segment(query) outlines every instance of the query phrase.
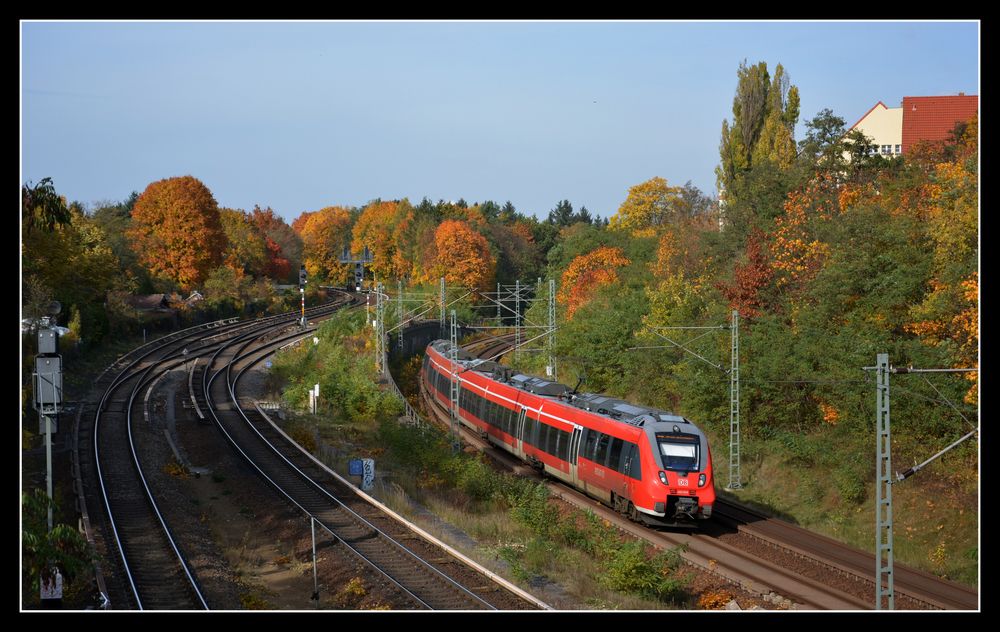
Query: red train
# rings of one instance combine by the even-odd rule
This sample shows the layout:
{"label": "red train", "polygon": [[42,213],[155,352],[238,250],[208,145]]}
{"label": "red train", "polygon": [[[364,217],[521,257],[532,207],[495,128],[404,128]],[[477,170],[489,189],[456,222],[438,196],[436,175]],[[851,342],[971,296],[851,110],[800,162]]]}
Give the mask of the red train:
{"label": "red train", "polygon": [[520,374],[494,362],[480,360],[459,349],[457,368],[449,358],[451,342],[439,339],[428,345],[421,374],[425,386],[439,404],[450,409],[450,383],[457,370],[459,385],[459,422],[508,452],[637,521],[656,526],[694,527],[700,519],[710,518],[715,500],[712,461],[707,438],[699,428],[681,416],[596,394],[577,393],[564,385]]}

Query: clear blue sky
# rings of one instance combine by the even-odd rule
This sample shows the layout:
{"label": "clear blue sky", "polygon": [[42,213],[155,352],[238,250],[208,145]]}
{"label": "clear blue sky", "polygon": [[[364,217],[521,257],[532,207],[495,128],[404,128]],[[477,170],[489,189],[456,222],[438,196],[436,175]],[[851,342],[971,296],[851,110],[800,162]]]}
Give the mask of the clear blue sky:
{"label": "clear blue sky", "polygon": [[714,196],[721,122],[730,118],[739,62],[782,64],[801,93],[801,114],[796,139],[804,137],[804,123],[826,107],[851,125],[879,100],[896,108],[905,95],[979,94],[979,23],[952,22],[21,22],[21,183],[51,177],[58,193],[86,204],[121,200],[161,178],[192,174],[207,185],[221,206],[247,209],[269,206],[290,221],[302,212],[330,205],[362,205],[374,198],[512,202],[521,211],[544,217],[562,198],[602,216],[612,216],[632,186],[657,175],[676,185],[688,181]]}

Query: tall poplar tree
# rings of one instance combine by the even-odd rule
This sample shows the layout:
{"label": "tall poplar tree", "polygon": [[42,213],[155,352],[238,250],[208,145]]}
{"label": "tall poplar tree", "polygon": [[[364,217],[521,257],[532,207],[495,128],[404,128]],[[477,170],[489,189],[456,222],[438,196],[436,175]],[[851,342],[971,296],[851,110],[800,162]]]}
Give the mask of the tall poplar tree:
{"label": "tall poplar tree", "polygon": [[796,151],[794,128],[799,118],[800,104],[798,88],[791,84],[788,74],[779,63],[772,80],[765,61],[748,67],[745,61],[739,66],[737,87],[733,103],[733,121],[723,120],[720,147],[720,165],[715,169],[720,193],[730,192],[737,188],[740,179],[755,166],[770,162],[780,169],[788,168],[795,159]]}

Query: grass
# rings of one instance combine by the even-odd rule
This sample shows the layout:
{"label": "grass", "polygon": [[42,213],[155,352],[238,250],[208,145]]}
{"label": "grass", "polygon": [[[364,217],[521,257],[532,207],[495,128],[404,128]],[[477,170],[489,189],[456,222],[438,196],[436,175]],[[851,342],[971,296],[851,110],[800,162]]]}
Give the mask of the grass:
{"label": "grass", "polygon": [[[742,490],[720,494],[864,550],[874,550],[875,438],[846,441],[832,429],[806,437],[769,439],[745,438],[741,466]],[[905,481],[893,483],[894,561],[958,582],[975,586],[978,582],[979,549],[978,480],[976,473],[976,451],[970,447],[939,460]],[[714,447],[717,488],[728,483],[728,436],[708,430]],[[894,469],[901,470],[918,455],[928,456],[934,451],[925,446],[907,444],[904,439],[893,445]]]}

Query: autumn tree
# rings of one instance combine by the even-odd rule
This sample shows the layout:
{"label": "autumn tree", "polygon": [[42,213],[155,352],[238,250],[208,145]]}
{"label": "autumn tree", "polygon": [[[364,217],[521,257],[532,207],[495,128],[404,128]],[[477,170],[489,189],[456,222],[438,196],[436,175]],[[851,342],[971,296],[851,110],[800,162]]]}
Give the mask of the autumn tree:
{"label": "autumn tree", "polygon": [[351,265],[338,262],[344,246],[349,241],[351,233],[351,220],[349,211],[343,207],[331,206],[309,214],[301,229],[303,248],[303,261],[310,276],[326,279],[333,283],[347,283]]}
{"label": "autumn tree", "polygon": [[[955,156],[954,160],[937,163],[929,177],[929,185],[922,190],[930,198],[920,219],[927,228],[932,248],[932,275],[928,282],[929,291],[922,302],[911,309],[913,322],[907,325],[907,330],[915,334],[927,345],[950,349],[954,366],[977,367],[979,360],[979,284],[978,261],[979,254],[978,151],[976,128],[979,122],[974,118],[958,136],[959,142],[942,154]],[[967,393],[966,402],[977,402],[976,374],[969,374],[975,384]]]}
{"label": "autumn tree", "polygon": [[668,185],[667,181],[659,176],[654,178],[630,188],[627,197],[610,221],[610,228],[614,230],[629,230],[634,233],[652,235],[658,228],[678,223],[690,216],[690,205],[684,194],[682,187]]}
{"label": "autumn tree", "polygon": [[263,210],[256,204],[250,215],[251,220],[265,239],[267,255],[267,263],[264,270],[265,275],[276,280],[288,280],[291,269],[297,269],[302,257],[302,241],[295,231],[279,216],[269,207]]}
{"label": "autumn tree", "polygon": [[353,252],[360,253],[367,247],[373,256],[373,261],[368,266],[377,277],[384,279],[398,275],[396,268],[397,261],[396,256],[397,245],[393,232],[398,204],[394,202],[375,201],[366,206],[353,227],[351,247]]}
{"label": "autumn tree", "polygon": [[210,271],[222,261],[226,240],[222,227],[217,203],[208,188],[194,177],[185,176],[165,179],[150,184],[136,201],[132,214],[132,225],[127,233],[132,247],[152,276],[174,283],[187,290],[203,282]]}
{"label": "autumn tree", "polygon": [[774,272],[770,264],[764,234],[754,229],[748,237],[744,261],[737,262],[734,268],[733,280],[730,284],[721,283],[717,286],[728,301],[728,306],[738,311],[742,317],[755,318],[763,314],[767,307],[766,290],[771,284]]}
{"label": "autumn tree", "polygon": [[439,225],[434,235],[437,255],[436,268],[438,276],[443,276],[446,282],[485,290],[491,289],[495,275],[496,261],[490,250],[489,244],[486,239],[466,222],[459,220],[446,220]]}
{"label": "autumn tree", "polygon": [[576,311],[590,299],[598,288],[618,281],[618,268],[631,264],[620,248],[603,246],[588,253],[574,258],[563,273],[556,299],[567,306],[566,316],[571,319]]}
{"label": "autumn tree", "polygon": [[267,247],[264,237],[250,220],[247,214],[241,210],[225,208],[220,208],[219,212],[222,229],[226,237],[227,244],[223,256],[223,263],[235,271],[253,276],[257,276],[263,273],[268,258]]}

